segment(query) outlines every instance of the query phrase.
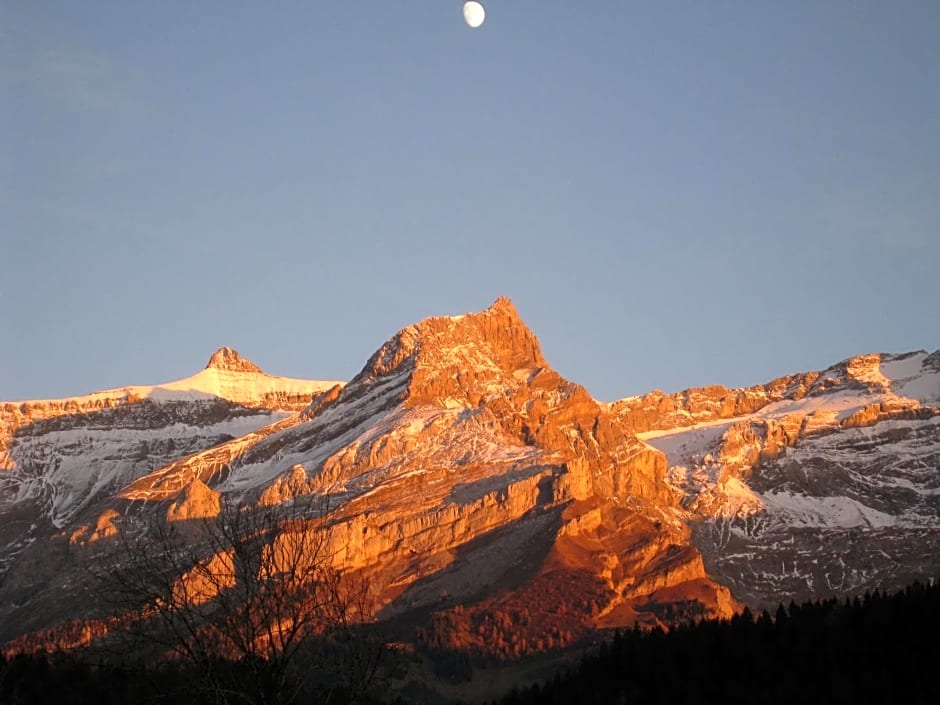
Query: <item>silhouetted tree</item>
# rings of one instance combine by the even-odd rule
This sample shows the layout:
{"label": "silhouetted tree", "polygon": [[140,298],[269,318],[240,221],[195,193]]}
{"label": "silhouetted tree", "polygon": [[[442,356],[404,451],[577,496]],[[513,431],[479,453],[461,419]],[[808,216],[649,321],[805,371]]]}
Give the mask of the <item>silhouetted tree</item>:
{"label": "silhouetted tree", "polygon": [[371,617],[365,582],[352,580],[336,570],[325,533],[315,520],[323,512],[301,495],[276,504],[240,503],[223,498],[217,516],[175,523],[156,516],[146,521],[138,533],[121,532],[119,561],[102,579],[134,645],[187,665],[201,689],[219,703],[237,702],[275,704],[296,702],[302,694],[316,693],[322,702],[356,701],[375,682],[385,651],[383,642],[362,625]]}

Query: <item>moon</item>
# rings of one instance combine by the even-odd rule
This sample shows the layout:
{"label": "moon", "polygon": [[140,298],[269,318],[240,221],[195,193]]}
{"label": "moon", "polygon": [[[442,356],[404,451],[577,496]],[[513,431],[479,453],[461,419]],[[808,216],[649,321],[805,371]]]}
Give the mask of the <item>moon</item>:
{"label": "moon", "polygon": [[464,18],[468,26],[472,28],[478,28],[483,24],[485,17],[485,11],[483,5],[475,1],[469,1],[464,3],[463,8],[463,12]]}

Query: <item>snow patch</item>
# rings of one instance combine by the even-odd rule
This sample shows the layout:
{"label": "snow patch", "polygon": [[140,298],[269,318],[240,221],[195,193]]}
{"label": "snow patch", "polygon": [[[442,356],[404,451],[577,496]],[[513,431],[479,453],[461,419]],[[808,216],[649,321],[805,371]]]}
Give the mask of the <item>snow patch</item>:
{"label": "snow patch", "polygon": [[893,526],[897,524],[896,518],[867,506],[849,497],[840,496],[817,497],[795,494],[784,491],[776,491],[760,495],[769,511],[787,514],[791,526],[849,528],[857,527],[878,528]]}
{"label": "snow patch", "polygon": [[87,395],[64,399],[20,401],[15,404],[25,403],[34,404],[74,402],[80,406],[106,401],[124,401],[132,399],[150,399],[157,402],[194,401],[220,398],[238,402],[248,402],[259,401],[270,395],[310,396],[325,391],[344,382],[297,379],[273,376],[264,373],[235,371],[213,368],[207,368],[192,376],[184,379],[154,385],[132,386],[99,391]]}

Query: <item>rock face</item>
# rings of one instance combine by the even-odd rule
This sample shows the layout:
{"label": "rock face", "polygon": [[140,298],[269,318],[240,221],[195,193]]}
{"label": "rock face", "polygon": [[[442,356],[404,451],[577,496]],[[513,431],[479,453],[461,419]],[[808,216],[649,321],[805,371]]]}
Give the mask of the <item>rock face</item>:
{"label": "rock face", "polygon": [[188,484],[167,509],[166,516],[167,521],[171,522],[211,518],[217,516],[220,510],[220,496],[197,478]]}
{"label": "rock face", "polygon": [[[206,370],[181,383],[101,393],[77,400],[3,405],[1,518],[0,639],[13,639],[74,619],[103,618],[102,607],[81,599],[80,562],[107,554],[107,547],[150,515],[184,526],[213,517],[227,499],[267,508],[304,496],[316,510],[292,519],[316,530],[338,570],[364,577],[375,590],[376,612],[403,639],[433,649],[454,647],[504,659],[583,643],[600,629],[731,614],[745,602],[756,606],[809,595],[881,587],[937,572],[940,358],[935,355],[860,356],[823,371],[791,375],[751,389],[701,388],[670,395],[658,392],[605,405],[553,370],[508,298],[477,314],[431,318],[403,329],[383,344],[348,384],[308,383],[271,377],[227,347],[215,352]],[[273,553],[287,534],[271,537]],[[893,562],[876,563],[878,550]]]}
{"label": "rock face", "polygon": [[228,347],[221,347],[209,359],[206,369],[214,369],[235,372],[243,372],[262,373],[262,369],[249,360],[240,356],[236,350]]}
{"label": "rock face", "polygon": [[[800,376],[801,384],[752,413],[724,420],[720,416],[696,425],[640,434],[647,442],[669,454],[669,483],[680,492],[709,575],[731,587],[736,597],[755,606],[773,606],[785,599],[808,599],[822,595],[852,595],[869,590],[900,587],[916,579],[929,579],[940,573],[940,373],[935,364],[938,355],[921,352],[902,355],[870,354],[850,358],[824,371]],[[763,387],[735,392],[736,396],[762,396]]]}
{"label": "rock face", "polygon": [[624,399],[611,404],[611,410],[617,419],[636,433],[667,430],[693,426],[711,421],[739,417],[753,413],[774,402],[786,399],[801,399],[819,376],[820,372],[809,372],[781,377],[763,385],[740,389],[731,389],[718,385],[689,389],[673,394],[654,391],[645,395]]}

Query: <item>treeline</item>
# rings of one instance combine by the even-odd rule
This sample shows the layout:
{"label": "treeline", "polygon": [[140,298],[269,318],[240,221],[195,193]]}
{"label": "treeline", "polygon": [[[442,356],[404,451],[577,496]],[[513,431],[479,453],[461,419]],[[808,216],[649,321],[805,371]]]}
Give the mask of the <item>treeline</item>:
{"label": "treeline", "polygon": [[[196,700],[182,695],[186,690],[184,674],[178,669],[135,669],[102,665],[93,665],[66,654],[22,654],[7,658],[0,654],[0,702],[4,705],[31,705],[41,703],[53,703],[57,705],[80,705],[86,703],[97,703],[101,705],[122,705],[154,702],[158,696],[170,692],[178,692],[183,696],[177,701],[183,705]],[[157,676],[161,680],[159,689],[154,686]]]}
{"label": "treeline", "polygon": [[[827,600],[779,607],[774,613],[744,613],[730,620],[698,622],[666,631],[621,631],[574,667],[546,683],[509,692],[498,705],[624,704],[785,703],[902,703],[912,705],[940,702],[940,585],[915,584],[894,595],[876,592],[848,601]],[[34,703],[120,705],[131,703],[165,703],[203,705],[207,702],[252,702],[244,696],[248,688],[224,692],[209,690],[203,673],[179,662],[125,666],[89,663],[68,655],[37,655],[0,656],[0,704],[30,705]],[[288,699],[273,684],[261,688],[257,701],[307,703],[379,702],[361,694],[349,694],[308,677]],[[242,679],[257,677],[257,671],[244,662],[217,661],[214,668],[231,670],[224,682],[238,685]]]}
{"label": "treeline", "polygon": [[730,620],[704,621],[665,632],[636,630],[620,633],[573,669],[542,685],[512,691],[499,702],[503,705],[661,703],[665,704],[804,703],[903,703],[907,705],[940,703],[940,586],[916,584],[897,594],[875,592],[849,601],[827,600],[779,607],[774,614],[745,612]]}
{"label": "treeline", "polygon": [[429,653],[443,654],[482,665],[502,665],[535,653],[564,649],[575,642],[574,632],[565,625],[562,605],[554,616],[562,616],[553,624],[547,624],[543,614],[535,613],[524,605],[483,610],[467,610],[460,604],[451,609],[432,614],[427,625],[416,628],[416,644]]}

